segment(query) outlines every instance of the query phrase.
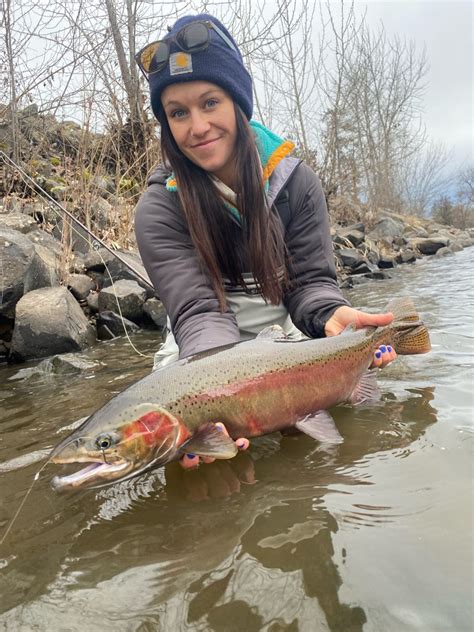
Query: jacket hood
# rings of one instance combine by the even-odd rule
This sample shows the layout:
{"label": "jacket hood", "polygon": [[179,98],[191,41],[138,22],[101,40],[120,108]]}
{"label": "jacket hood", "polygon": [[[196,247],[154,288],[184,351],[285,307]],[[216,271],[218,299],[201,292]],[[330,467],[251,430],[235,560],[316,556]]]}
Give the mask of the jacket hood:
{"label": "jacket hood", "polygon": [[[268,190],[268,180],[276,167],[294,148],[294,143],[283,139],[260,123],[252,119],[249,124],[255,136],[257,149],[262,167],[265,189]],[[163,165],[160,165],[151,175],[148,181],[149,184],[155,183],[166,184],[167,191],[177,191],[177,184],[173,173]]]}

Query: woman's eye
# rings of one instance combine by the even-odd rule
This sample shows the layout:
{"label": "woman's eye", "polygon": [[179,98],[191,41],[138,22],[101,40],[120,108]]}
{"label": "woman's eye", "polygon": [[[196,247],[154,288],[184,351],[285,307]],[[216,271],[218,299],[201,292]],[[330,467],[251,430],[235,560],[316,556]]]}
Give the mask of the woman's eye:
{"label": "woman's eye", "polygon": [[206,100],[206,106],[211,108],[216,106],[218,104],[218,100],[214,98],[213,98]]}
{"label": "woman's eye", "polygon": [[171,118],[181,118],[185,115],[185,111],[181,109],[172,111],[171,116]]}

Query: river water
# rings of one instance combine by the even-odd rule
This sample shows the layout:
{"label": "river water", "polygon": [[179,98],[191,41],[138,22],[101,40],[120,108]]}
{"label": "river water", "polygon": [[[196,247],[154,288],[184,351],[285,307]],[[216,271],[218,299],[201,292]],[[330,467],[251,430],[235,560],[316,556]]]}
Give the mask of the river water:
{"label": "river water", "polygon": [[[189,630],[222,632],[405,631],[470,631],[473,627],[473,501],[472,497],[473,379],[472,371],[474,291],[472,279],[473,248],[443,259],[426,259],[394,271],[391,280],[360,285],[348,294],[355,306],[380,311],[392,296],[412,296],[429,328],[434,348],[429,355],[401,358],[379,374],[383,401],[370,407],[338,407],[332,411],[345,442],[327,451],[307,436],[283,437],[274,435],[254,440],[249,452],[231,460],[201,467],[195,472],[183,472],[177,464],[107,488],[59,495],[49,487],[57,467],[46,465],[0,550],[0,630],[148,632]],[[0,539],[41,465],[40,456],[68,432],[65,427],[89,413],[150,369],[151,359],[138,356],[124,340],[103,343],[82,356],[90,365],[80,374],[34,373],[35,364],[0,369]],[[148,332],[133,337],[137,347],[151,354],[158,341]]]}

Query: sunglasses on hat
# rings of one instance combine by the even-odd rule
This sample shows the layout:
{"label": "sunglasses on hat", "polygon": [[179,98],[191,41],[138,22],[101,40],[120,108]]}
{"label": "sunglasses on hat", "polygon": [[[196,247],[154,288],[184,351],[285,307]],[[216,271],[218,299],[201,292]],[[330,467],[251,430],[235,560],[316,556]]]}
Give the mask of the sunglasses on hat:
{"label": "sunglasses on hat", "polygon": [[234,44],[224,32],[211,21],[196,21],[185,26],[177,32],[175,36],[166,39],[153,42],[148,44],[135,55],[135,59],[140,69],[147,80],[151,74],[157,73],[162,71],[168,62],[170,55],[170,45],[174,41],[183,52],[190,53],[199,52],[207,49],[210,42],[210,31],[214,30],[219,37],[224,41],[229,48],[236,52],[238,52]]}

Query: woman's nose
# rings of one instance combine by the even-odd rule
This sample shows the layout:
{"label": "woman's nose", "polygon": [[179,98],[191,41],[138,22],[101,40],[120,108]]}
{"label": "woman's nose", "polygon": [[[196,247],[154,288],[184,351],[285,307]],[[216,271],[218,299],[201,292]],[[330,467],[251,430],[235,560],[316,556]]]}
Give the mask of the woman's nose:
{"label": "woman's nose", "polygon": [[210,129],[210,124],[206,117],[202,113],[198,112],[193,112],[191,115],[191,135],[196,136],[202,136]]}

